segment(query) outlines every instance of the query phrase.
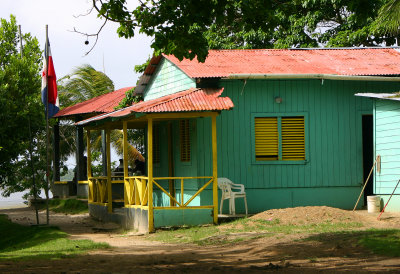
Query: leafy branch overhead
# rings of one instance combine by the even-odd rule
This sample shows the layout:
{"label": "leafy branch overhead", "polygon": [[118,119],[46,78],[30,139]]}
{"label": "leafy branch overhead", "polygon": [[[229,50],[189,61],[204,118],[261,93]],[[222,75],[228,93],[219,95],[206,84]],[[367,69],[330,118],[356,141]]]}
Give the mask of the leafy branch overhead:
{"label": "leafy branch overhead", "polygon": [[381,34],[385,26],[377,23],[380,8],[389,2],[400,2],[391,0],[239,0],[178,0],[174,1],[152,0],[142,0],[135,6],[128,5],[128,0],[93,0],[93,8],[97,11],[100,18],[119,23],[118,33],[120,37],[132,38],[138,31],[154,38],[152,45],[156,55],[162,53],[175,55],[179,59],[187,58],[192,59],[196,57],[200,61],[204,61],[208,53],[208,49],[231,48],[278,48],[327,46],[331,47],[348,46],[376,46],[384,43],[388,46],[395,44],[396,34]]}

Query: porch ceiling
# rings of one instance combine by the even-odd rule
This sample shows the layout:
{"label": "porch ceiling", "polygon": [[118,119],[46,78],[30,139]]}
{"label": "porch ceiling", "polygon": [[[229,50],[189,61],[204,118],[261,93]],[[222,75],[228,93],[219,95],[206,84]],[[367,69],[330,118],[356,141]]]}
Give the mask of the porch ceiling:
{"label": "porch ceiling", "polygon": [[[112,122],[115,124],[123,118],[133,117],[140,125],[140,121],[144,121],[148,119],[143,115],[150,114],[160,114],[181,113],[182,118],[188,116],[183,113],[198,113],[201,117],[200,113],[204,112],[228,110],[234,107],[233,103],[229,97],[220,97],[223,91],[223,88],[217,89],[210,89],[193,88],[176,93],[151,100],[138,103],[126,108],[109,113],[96,116],[76,123],[79,126],[94,126],[108,122]],[[132,119],[131,122],[135,122]]]}

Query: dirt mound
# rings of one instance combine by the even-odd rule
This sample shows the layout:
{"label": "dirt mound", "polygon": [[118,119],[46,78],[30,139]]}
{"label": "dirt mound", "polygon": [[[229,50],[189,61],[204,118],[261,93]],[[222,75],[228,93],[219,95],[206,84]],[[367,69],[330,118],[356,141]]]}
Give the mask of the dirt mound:
{"label": "dirt mound", "polygon": [[278,220],[280,224],[301,225],[314,224],[326,222],[333,223],[345,223],[356,222],[363,223],[367,221],[365,217],[358,214],[354,212],[346,210],[324,206],[307,206],[305,207],[288,208],[280,209],[273,209],[265,211],[250,217],[250,219],[258,219],[270,221],[276,221]]}

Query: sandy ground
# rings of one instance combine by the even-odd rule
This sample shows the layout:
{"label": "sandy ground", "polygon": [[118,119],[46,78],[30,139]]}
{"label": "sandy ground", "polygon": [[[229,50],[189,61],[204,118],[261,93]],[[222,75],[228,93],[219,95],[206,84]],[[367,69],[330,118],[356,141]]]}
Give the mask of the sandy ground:
{"label": "sandy ground", "polygon": [[[118,226],[110,223],[105,224],[92,220],[87,214],[77,215],[51,214],[50,218],[50,223],[56,225],[76,239],[89,239],[96,241],[109,243],[113,248],[103,250],[93,251],[79,257],[46,261],[0,262],[0,273],[157,273],[161,272],[172,273],[202,273],[206,272],[221,273],[237,273],[241,272],[258,273],[272,272],[287,273],[338,273],[342,272],[357,273],[400,273],[400,258],[393,258],[376,255],[356,244],[352,234],[348,233],[340,234],[327,234],[314,240],[300,241],[310,236],[308,233],[258,238],[236,243],[213,246],[200,246],[189,244],[167,244],[149,241],[143,236],[132,233],[124,234],[118,233]],[[379,228],[400,228],[400,213],[384,213],[380,221],[375,220],[378,214],[369,214],[365,211],[352,212],[328,207],[300,207],[287,209],[270,210],[256,215],[250,218],[272,221],[276,218],[283,224],[310,224],[322,222],[362,222],[364,227]],[[35,224],[35,212],[29,208],[0,210],[0,214],[7,214],[12,221],[25,225]],[[45,212],[40,213],[41,222],[45,223]]]}

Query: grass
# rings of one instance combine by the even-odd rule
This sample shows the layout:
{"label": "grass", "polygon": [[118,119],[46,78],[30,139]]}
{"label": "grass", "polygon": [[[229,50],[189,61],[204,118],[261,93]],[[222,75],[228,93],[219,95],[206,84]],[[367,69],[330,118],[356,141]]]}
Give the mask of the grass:
{"label": "grass", "polygon": [[[58,213],[73,214],[78,214],[87,213],[88,211],[88,206],[87,201],[80,200],[76,199],[52,199],[50,200],[49,201],[49,209],[54,212]],[[41,209],[45,209],[45,204],[41,205]]]}
{"label": "grass", "polygon": [[370,230],[366,230],[367,234],[360,236],[358,243],[367,248],[371,250],[377,254],[395,257],[400,257],[400,230],[393,229],[389,230],[382,230],[372,229]]}
{"label": "grass", "polygon": [[87,252],[89,250],[105,248],[109,248],[109,245],[104,243],[96,243],[89,240],[72,240],[67,238],[69,235],[61,231],[56,227],[32,226],[24,226],[13,223],[7,219],[7,215],[0,215],[0,229],[1,233],[0,242],[0,260],[18,260],[41,259],[55,259],[73,256]]}
{"label": "grass", "polygon": [[225,223],[218,226],[203,226],[189,227],[174,229],[168,229],[158,230],[157,233],[149,235],[148,239],[171,243],[192,243],[200,245],[226,244],[262,237],[267,237],[285,235],[297,233],[323,233],[343,231],[347,231],[363,226],[359,223],[333,223],[327,222],[318,224],[298,225],[281,225],[278,219],[273,220],[275,221],[255,220],[244,218],[229,223]]}
{"label": "grass", "polygon": [[[347,223],[338,223],[324,222],[316,224],[286,225],[280,224],[279,220],[270,221],[262,220],[253,220],[245,218],[226,223],[216,226],[207,226],[189,227],[174,229],[166,229],[158,230],[157,233],[148,235],[148,239],[171,243],[189,243],[201,245],[209,245],[230,244],[262,237],[284,237],[291,234],[312,234],[311,236],[300,241],[306,241],[310,240],[314,241],[327,242],[337,241],[360,245],[368,249],[377,254],[395,257],[400,257],[400,230],[395,229],[389,230],[372,229],[364,230],[360,230],[363,226],[362,224],[353,222]],[[309,258],[311,263],[317,260],[315,258]]]}

